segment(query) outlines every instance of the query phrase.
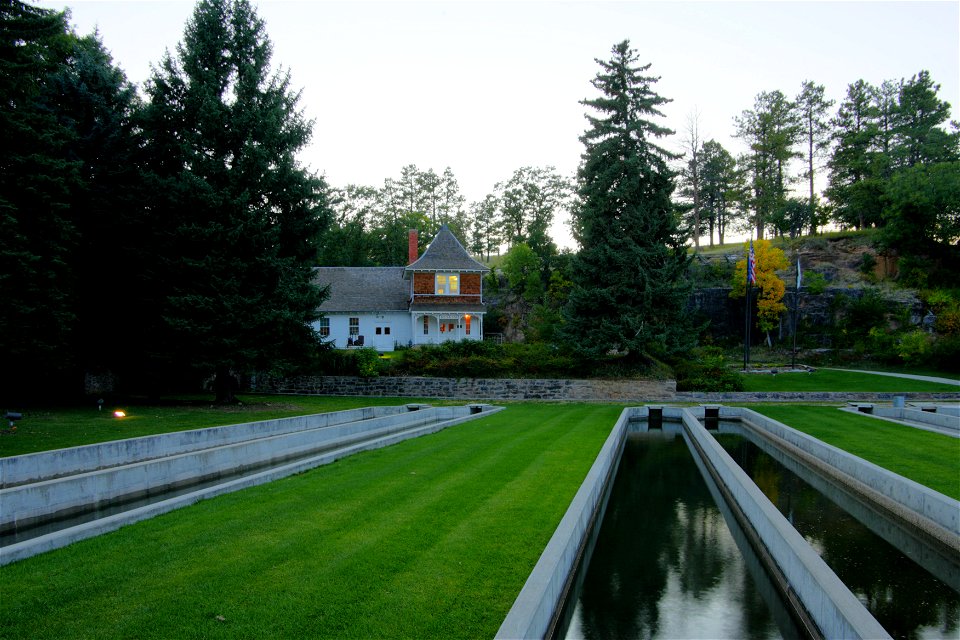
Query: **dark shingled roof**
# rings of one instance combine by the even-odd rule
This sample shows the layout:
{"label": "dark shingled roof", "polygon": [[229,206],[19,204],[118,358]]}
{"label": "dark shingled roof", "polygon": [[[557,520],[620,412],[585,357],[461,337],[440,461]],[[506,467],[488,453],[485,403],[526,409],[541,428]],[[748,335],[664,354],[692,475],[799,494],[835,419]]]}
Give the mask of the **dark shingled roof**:
{"label": "dark shingled roof", "polygon": [[408,311],[410,294],[410,282],[404,279],[404,267],[316,267],[315,272],[315,281],[322,286],[330,284],[330,297],[319,306],[320,312]]}
{"label": "dark shingled roof", "polygon": [[406,267],[406,272],[421,271],[434,271],[485,272],[490,270],[472,258],[446,225],[443,225],[428,247],[420,258]]}

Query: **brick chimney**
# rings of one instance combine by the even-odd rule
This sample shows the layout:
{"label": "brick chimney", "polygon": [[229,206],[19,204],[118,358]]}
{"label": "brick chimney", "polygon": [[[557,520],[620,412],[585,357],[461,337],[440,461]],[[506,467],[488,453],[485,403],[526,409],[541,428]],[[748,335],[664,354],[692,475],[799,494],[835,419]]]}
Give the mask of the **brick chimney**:
{"label": "brick chimney", "polygon": [[418,231],[415,229],[410,229],[408,233],[408,264],[414,263],[418,258]]}

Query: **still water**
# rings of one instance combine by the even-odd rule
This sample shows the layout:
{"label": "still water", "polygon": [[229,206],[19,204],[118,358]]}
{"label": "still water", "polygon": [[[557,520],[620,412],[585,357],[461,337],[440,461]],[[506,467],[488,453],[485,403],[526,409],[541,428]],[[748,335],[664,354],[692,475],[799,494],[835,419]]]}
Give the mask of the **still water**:
{"label": "still water", "polygon": [[578,594],[572,594],[567,606],[568,626],[557,631],[561,638],[767,638],[796,637],[800,635],[750,551],[745,558],[723,516],[681,436],[657,431],[629,435],[589,565],[581,575],[583,582]]}
{"label": "still water", "polygon": [[933,549],[915,547],[921,543],[898,537],[894,539],[904,548],[910,548],[916,561],[852,516],[847,510],[857,512],[859,517],[894,540],[889,532],[896,526],[887,521],[874,522],[881,516],[868,510],[859,513],[852,497],[846,496],[841,488],[826,484],[810,472],[797,469],[821,488],[816,488],[748,439],[741,426],[723,424],[721,430],[736,432],[728,435],[716,434],[717,440],[737,462],[771,501],[894,638],[960,638],[960,595],[957,585],[960,559],[943,556]]}

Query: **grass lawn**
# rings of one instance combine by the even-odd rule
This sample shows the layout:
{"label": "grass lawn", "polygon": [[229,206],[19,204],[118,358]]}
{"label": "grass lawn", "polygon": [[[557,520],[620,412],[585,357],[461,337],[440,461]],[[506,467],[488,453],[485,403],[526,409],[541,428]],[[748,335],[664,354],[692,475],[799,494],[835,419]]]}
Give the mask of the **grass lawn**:
{"label": "grass lawn", "polygon": [[[298,396],[268,396],[247,395],[239,397],[243,406],[215,406],[193,397],[188,401],[174,400],[158,405],[104,405],[102,412],[93,407],[62,409],[23,410],[23,419],[18,422],[16,432],[0,435],[0,457],[8,456],[156,434],[240,423],[379,405],[393,405],[420,402],[436,405],[451,404],[451,401],[423,400],[409,398]],[[120,408],[127,413],[126,417],[118,419],[113,416],[113,411]]]}
{"label": "grass lawn", "polygon": [[0,636],[12,638],[140,638],[413,637],[468,638],[491,637],[500,625],[622,409],[608,404],[511,404],[505,412],[383,449],[364,453],[292,477],[217,498],[48,553],[0,568]]}
{"label": "grass lawn", "polygon": [[759,392],[785,392],[789,391],[806,392],[850,391],[855,392],[951,392],[960,393],[960,386],[884,376],[861,372],[851,372],[819,369],[811,373],[784,373],[776,375],[762,374],[745,374],[744,378],[746,391]]}
{"label": "grass lawn", "polygon": [[784,405],[751,405],[752,409],[830,444],[960,501],[960,439],[839,410],[830,406]]}

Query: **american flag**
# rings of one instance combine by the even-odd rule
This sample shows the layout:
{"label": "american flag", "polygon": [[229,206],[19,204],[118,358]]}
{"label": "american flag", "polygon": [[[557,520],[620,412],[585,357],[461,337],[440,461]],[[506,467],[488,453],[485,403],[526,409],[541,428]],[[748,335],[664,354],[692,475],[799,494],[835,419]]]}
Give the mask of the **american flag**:
{"label": "american flag", "polygon": [[749,253],[747,263],[747,280],[748,284],[752,285],[756,283],[755,256],[752,239],[750,242]]}

